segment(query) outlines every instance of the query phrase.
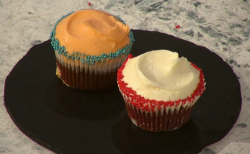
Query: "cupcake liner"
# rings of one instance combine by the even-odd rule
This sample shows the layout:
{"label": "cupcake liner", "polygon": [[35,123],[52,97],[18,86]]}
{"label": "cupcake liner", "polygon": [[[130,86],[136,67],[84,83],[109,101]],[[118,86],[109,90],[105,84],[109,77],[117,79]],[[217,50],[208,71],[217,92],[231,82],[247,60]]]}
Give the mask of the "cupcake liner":
{"label": "cupcake liner", "polygon": [[141,109],[139,109],[132,104],[129,100],[133,100],[131,99],[133,98],[127,97],[129,99],[124,99],[128,115],[133,123],[137,126],[143,129],[155,132],[164,131],[169,131],[177,129],[187,123],[191,115],[193,109],[193,105],[191,106],[179,106],[179,108],[175,108],[165,107],[167,108],[162,107],[159,111],[159,109],[155,109],[155,111],[148,111]]}
{"label": "cupcake liner", "polygon": [[[200,73],[199,79],[200,81],[197,87],[191,96],[185,99],[181,99],[174,101],[159,101],[147,99],[142,96],[137,94],[132,88],[127,87],[127,83],[122,80],[124,76],[123,77],[122,71],[124,68],[127,60],[118,71],[117,77],[117,81],[119,89],[123,97],[126,107],[128,115],[133,123],[137,126],[143,129],[150,131],[156,132],[165,131],[169,131],[177,129],[187,123],[190,118],[194,105],[200,97],[204,91],[205,87],[204,76],[201,70],[196,65],[192,64],[193,67],[197,69]],[[132,58],[130,54],[128,58]]]}
{"label": "cupcake liner", "polygon": [[128,55],[121,55],[120,57],[111,59],[105,59],[105,64],[104,62],[96,63],[92,65],[88,65],[87,63],[83,63],[80,61],[76,60],[74,61],[70,59],[69,60],[65,57],[59,54],[58,55],[58,51],[55,51],[58,73],[57,75],[62,79],[65,84],[73,88],[91,91],[96,90],[100,90],[105,89],[115,84],[116,82],[116,78],[117,70],[123,63],[126,59]]}

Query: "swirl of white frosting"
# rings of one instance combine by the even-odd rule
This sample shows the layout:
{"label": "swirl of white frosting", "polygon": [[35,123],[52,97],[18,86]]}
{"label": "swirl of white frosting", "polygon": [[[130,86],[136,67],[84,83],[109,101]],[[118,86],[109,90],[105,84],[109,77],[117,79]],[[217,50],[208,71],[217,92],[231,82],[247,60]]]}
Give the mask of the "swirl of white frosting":
{"label": "swirl of white frosting", "polygon": [[192,95],[192,94],[197,87],[199,82],[199,71],[193,67],[187,59],[183,57],[179,58],[178,53],[165,50],[155,50],[153,51],[147,52],[137,57],[128,60],[122,73],[124,76],[123,81],[128,84],[127,86],[132,88],[139,95],[143,96],[144,98],[151,99],[159,101],[174,101],[180,99],[184,99]]}

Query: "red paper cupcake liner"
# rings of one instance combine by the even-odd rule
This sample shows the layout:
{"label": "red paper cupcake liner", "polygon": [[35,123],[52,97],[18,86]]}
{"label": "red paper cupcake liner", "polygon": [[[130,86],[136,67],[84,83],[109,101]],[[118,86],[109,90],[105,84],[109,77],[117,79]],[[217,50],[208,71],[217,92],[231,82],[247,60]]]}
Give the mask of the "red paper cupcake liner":
{"label": "red paper cupcake liner", "polygon": [[137,108],[130,103],[129,102],[125,102],[126,108],[129,116],[132,122],[137,126],[143,129],[150,131],[156,132],[165,131],[169,131],[177,129],[187,123],[191,115],[193,108],[193,106],[189,107],[180,107],[179,112],[176,108],[173,112],[162,109],[164,110],[157,113],[158,112],[148,112]]}

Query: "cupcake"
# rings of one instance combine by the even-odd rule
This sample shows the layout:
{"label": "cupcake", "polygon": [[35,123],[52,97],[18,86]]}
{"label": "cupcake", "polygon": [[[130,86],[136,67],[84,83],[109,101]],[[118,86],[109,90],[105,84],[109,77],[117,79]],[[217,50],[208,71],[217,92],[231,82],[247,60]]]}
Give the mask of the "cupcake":
{"label": "cupcake", "polygon": [[133,33],[125,22],[118,17],[116,17],[108,13],[99,10],[87,9],[70,13],[62,17],[56,24],[51,33],[51,44],[55,52],[56,62],[57,67],[56,70],[56,75],[67,85],[73,88],[91,91],[104,89],[116,84],[116,79],[117,71],[127,58],[134,41]]}
{"label": "cupcake", "polygon": [[205,90],[204,76],[201,69],[183,57],[179,58],[178,53],[165,50],[157,50],[148,52],[132,59],[130,55],[127,60],[118,71],[117,80],[119,89],[124,99],[128,115],[133,123],[137,126],[143,129],[154,132],[175,130],[187,123],[190,118],[194,105]]}

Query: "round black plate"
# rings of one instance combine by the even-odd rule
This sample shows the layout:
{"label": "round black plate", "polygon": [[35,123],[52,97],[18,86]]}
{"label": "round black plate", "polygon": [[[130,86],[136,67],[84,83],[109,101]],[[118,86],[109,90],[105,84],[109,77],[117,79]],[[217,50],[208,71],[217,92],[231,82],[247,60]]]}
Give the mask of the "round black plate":
{"label": "round black plate", "polygon": [[219,56],[205,48],[169,35],[156,32],[133,30],[136,41],[131,52],[135,56],[151,50],[160,49],[166,49],[178,52],[180,56],[185,56],[192,62],[202,69],[207,83],[206,90],[195,106],[191,119],[186,125],[179,129],[171,132],[155,133],[145,131],[132,124],[127,115],[123,100],[116,86],[106,90],[97,92],[88,92],[72,89],[64,85],[61,80],[56,77],[55,72],[56,65],[54,53],[49,40],[41,44],[32,47],[28,52],[16,65],[6,79],[5,86],[5,105],[11,117],[20,130],[36,142],[57,153],[92,154],[163,154],[167,153],[176,154],[180,153],[191,154],[200,152],[203,148],[222,139],[230,130],[236,121],[239,115],[241,107],[241,97],[240,86],[237,78],[232,70]]}

